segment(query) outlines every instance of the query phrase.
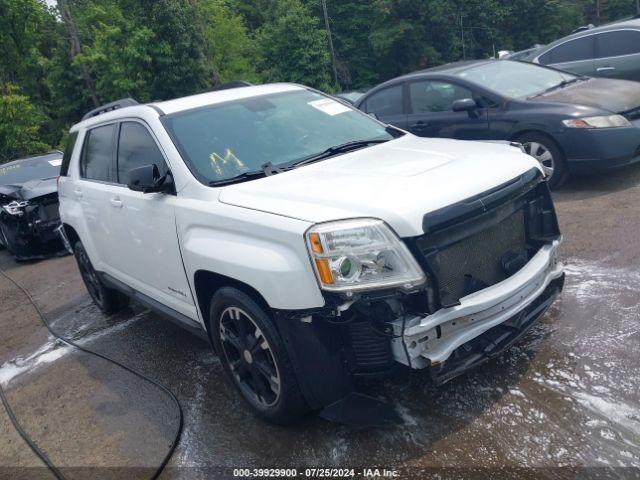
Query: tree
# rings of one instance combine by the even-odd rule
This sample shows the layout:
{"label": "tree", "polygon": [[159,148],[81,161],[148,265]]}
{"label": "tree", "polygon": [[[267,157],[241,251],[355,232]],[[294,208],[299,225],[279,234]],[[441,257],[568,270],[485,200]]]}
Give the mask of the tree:
{"label": "tree", "polygon": [[288,81],[306,84],[324,90],[332,90],[330,75],[330,56],[328,50],[326,32],[320,23],[319,18],[312,16],[300,0],[277,0],[272,7],[272,13],[269,19],[258,31],[256,36],[259,52],[258,67],[265,81]]}
{"label": "tree", "polygon": [[40,131],[45,119],[29,100],[27,96],[22,94],[18,86],[11,84],[5,84],[0,97],[0,164],[16,158],[31,154],[40,153],[49,149],[48,145],[40,140]]}
{"label": "tree", "polygon": [[241,15],[233,13],[224,0],[197,0],[195,4],[196,15],[205,44],[204,52],[206,61],[213,76],[215,84],[236,80],[258,81],[259,79],[254,67],[255,63],[256,52],[245,26]]}

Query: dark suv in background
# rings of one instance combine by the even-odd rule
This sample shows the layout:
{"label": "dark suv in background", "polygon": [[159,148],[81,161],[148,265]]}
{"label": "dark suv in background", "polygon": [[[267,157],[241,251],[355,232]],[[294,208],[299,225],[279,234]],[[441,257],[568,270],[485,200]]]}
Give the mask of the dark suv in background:
{"label": "dark suv in background", "polygon": [[640,17],[634,19],[613,23],[599,27],[583,30],[563,38],[531,52],[524,57],[517,59],[549,66],[577,74],[599,77],[605,77],[640,81]]}

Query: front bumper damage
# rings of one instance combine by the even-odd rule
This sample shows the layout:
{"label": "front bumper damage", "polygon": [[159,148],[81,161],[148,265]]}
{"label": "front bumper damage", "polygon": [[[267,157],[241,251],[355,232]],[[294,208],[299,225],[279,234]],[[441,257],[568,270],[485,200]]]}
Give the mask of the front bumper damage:
{"label": "front bumper damage", "polygon": [[58,213],[58,204],[57,199],[37,198],[31,200],[29,205],[18,215],[11,215],[5,212],[0,213],[0,221],[8,243],[7,248],[16,259],[20,261],[36,260],[46,258],[50,256],[64,255],[66,252],[61,243],[57,230],[61,225]]}
{"label": "front bumper damage", "polygon": [[462,298],[458,305],[440,310],[426,317],[414,316],[410,318],[397,319],[392,322],[395,335],[391,342],[393,354],[396,361],[416,369],[431,367],[435,383],[443,383],[499,354],[531,327],[550,305],[563,287],[564,275],[561,264],[557,262],[557,248],[560,242],[555,240],[552,244],[544,246],[521,270],[502,282]]}
{"label": "front bumper damage", "polygon": [[313,408],[322,409],[325,417],[350,423],[347,412],[381,412],[379,401],[358,394],[362,379],[386,376],[400,368],[428,369],[435,384],[442,384],[500,354],[531,328],[550,306],[563,287],[565,275],[556,257],[561,237],[550,192],[539,171],[534,169],[511,181],[472,198],[425,215],[423,223],[424,235],[403,239],[429,278],[424,285],[409,291],[399,289],[365,292],[349,298],[326,294],[326,308],[307,311],[276,312],[276,319],[307,401]]}

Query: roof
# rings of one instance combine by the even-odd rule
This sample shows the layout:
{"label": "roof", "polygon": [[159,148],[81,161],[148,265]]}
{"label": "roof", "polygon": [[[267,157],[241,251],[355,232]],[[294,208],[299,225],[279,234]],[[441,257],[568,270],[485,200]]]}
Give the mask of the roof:
{"label": "roof", "polygon": [[302,85],[282,83],[269,84],[256,86],[247,86],[203,93],[161,102],[149,104],[158,108],[166,114],[170,114],[198,107],[204,106],[256,96],[273,93],[278,93],[303,89]]}
{"label": "roof", "polygon": [[256,86],[244,86],[214,91],[158,102],[154,102],[147,104],[135,104],[112,110],[82,120],[74,125],[70,131],[74,131],[81,127],[87,127],[95,124],[117,119],[122,117],[139,115],[143,112],[148,113],[149,109],[153,109],[159,114],[170,114],[199,107],[267,94],[299,90],[304,89],[302,85],[283,83],[276,83]]}
{"label": "roof", "polygon": [[453,75],[474,67],[484,64],[497,61],[493,59],[487,59],[485,60],[468,60],[449,63],[426,69],[417,71],[392,79],[392,80],[403,79],[414,76],[418,76],[426,74],[438,74]]}
{"label": "roof", "polygon": [[562,37],[547,45],[547,49],[560,43],[564,43],[565,41],[590,35],[596,33],[627,28],[640,29],[640,18],[631,18],[606,24],[596,27],[584,30]]}

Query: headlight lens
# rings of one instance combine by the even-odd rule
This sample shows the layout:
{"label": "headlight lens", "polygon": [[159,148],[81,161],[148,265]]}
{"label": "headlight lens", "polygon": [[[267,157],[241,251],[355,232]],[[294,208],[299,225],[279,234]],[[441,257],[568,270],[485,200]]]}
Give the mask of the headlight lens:
{"label": "headlight lens", "polygon": [[608,116],[600,116],[588,117],[564,120],[563,123],[566,127],[573,128],[584,128],[588,129],[595,128],[605,128],[626,127],[630,127],[631,123],[622,115],[610,115]]}
{"label": "headlight lens", "polygon": [[424,282],[426,277],[405,245],[383,221],[374,219],[360,219],[331,222],[317,225],[306,232],[307,245],[313,262],[317,277],[323,289],[338,292],[359,291],[398,286],[410,289]]}
{"label": "headlight lens", "polygon": [[24,212],[23,211],[24,208],[29,205],[29,201],[13,201],[7,204],[2,207],[5,211],[11,215],[21,216]]}

